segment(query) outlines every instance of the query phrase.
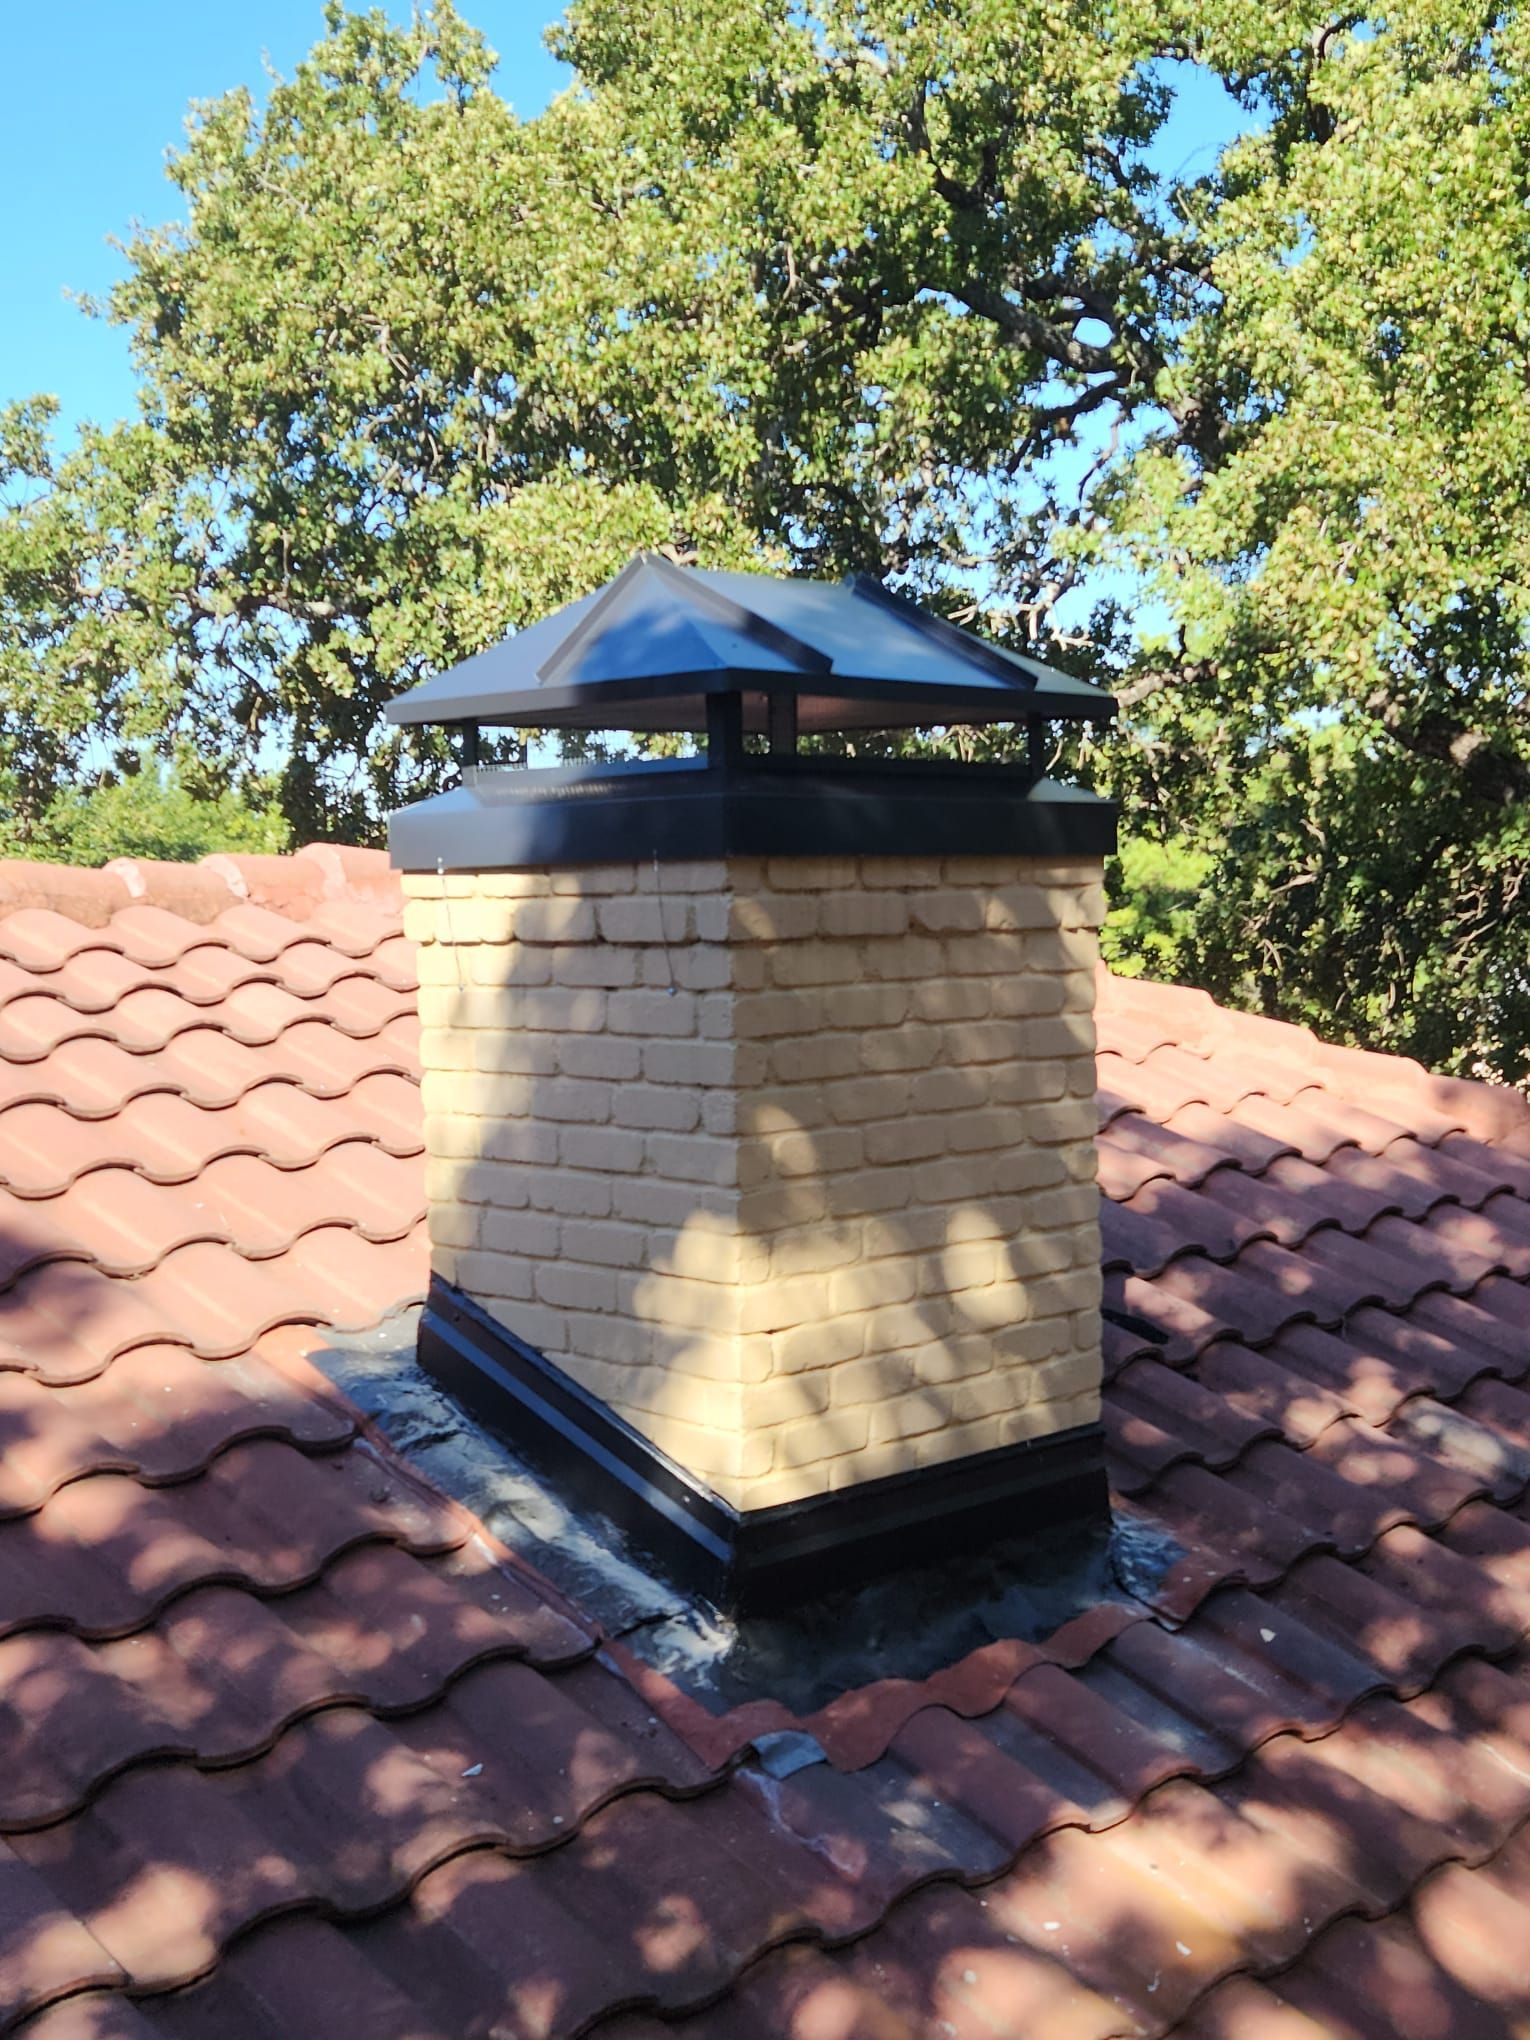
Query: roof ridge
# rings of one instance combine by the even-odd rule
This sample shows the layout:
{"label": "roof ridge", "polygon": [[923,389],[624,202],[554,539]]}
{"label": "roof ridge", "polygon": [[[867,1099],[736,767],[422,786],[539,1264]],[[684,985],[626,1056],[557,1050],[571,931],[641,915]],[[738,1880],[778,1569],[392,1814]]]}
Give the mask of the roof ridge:
{"label": "roof ridge", "polygon": [[251,903],[302,922],[328,902],[397,904],[401,891],[385,850],[313,842],[287,854],[211,853],[192,863],[123,856],[94,867],[20,858],[0,859],[0,920],[23,908],[44,908],[93,928],[105,927],[117,912],[134,905],[153,905],[198,924],[210,923],[231,907]]}

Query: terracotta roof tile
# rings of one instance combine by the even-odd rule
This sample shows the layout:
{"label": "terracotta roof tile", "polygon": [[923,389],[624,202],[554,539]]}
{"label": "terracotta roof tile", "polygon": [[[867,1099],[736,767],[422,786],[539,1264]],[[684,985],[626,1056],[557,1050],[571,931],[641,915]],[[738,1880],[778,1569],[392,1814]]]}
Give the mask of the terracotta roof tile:
{"label": "terracotta roof tile", "polygon": [[[1300,1145],[1290,1139],[1264,1132],[1236,1116],[1214,1109],[1205,1103],[1193,1102],[1173,1113],[1173,1130],[1202,1145],[1219,1150],[1224,1158],[1256,1176],[1283,1155],[1300,1155]],[[1333,1145],[1336,1152],[1344,1143],[1335,1141]]]}
{"label": "terracotta roof tile", "polygon": [[149,1182],[188,1182],[219,1157],[242,1155],[263,1158],[284,1171],[310,1166],[333,1147],[363,1136],[394,1155],[417,1155],[422,1147],[418,1091],[406,1081],[386,1075],[363,1080],[345,1101],[318,1100],[287,1079],[274,1079],[255,1087],[230,1108],[199,1108],[174,1093],[154,1092],[132,1101],[105,1121],[82,1121],[55,1104],[23,1104],[0,1113],[0,1171],[14,1197],[55,1197],[88,1171],[108,1167],[131,1170]]}
{"label": "terracotta roof tile", "polygon": [[[1104,978],[1099,989],[1111,1445],[1122,1593],[1041,1643],[999,1640],[931,1678],[866,1687],[799,1724],[774,1701],[713,1716],[607,1641],[407,1473],[302,1359],[319,1327],[364,1326],[421,1293],[425,1267],[411,955],[385,859],[319,848],[292,859],[215,858],[189,870],[127,860],[103,874],[0,867],[0,1745],[0,2018],[51,2040],[204,2040],[360,2029],[394,2040],[520,2033],[870,2040],[1008,2032],[1058,2040],[1185,2031],[1207,2040],[1346,2040],[1385,2033],[1506,2037],[1530,2016],[1522,1951],[1530,1922],[1530,1106],[1216,1007],[1200,993]],[[827,1759],[777,1779],[752,1760],[753,1738],[800,1726]]]}
{"label": "terracotta roof tile", "polygon": [[[1354,1174],[1339,1167],[1353,1158],[1376,1170],[1384,1166],[1354,1149],[1341,1149],[1329,1169],[1321,1169],[1294,1155],[1278,1155],[1261,1175],[1251,1176],[1240,1170],[1222,1170],[1208,1179],[1202,1193],[1205,1203],[1244,1217],[1280,1245],[1295,1249],[1324,1227],[1334,1227],[1355,1236],[1398,1205],[1371,1183],[1356,1181]],[[1197,1239],[1206,1220],[1197,1212],[1187,1211],[1186,1238]]]}
{"label": "terracotta roof tile", "polygon": [[[1162,1177],[1189,1189],[1198,1188],[1215,1170],[1237,1166],[1237,1158],[1220,1147],[1199,1141],[1140,1114],[1127,1112],[1110,1120],[1104,1127],[1100,1143],[1102,1189],[1112,1198],[1128,1198],[1145,1183]],[[1114,1182],[1107,1180],[1112,1170],[1120,1171]]]}
{"label": "terracotta roof tile", "polygon": [[174,964],[190,952],[215,945],[227,947],[208,926],[192,921],[155,903],[136,904],[116,914],[91,947],[116,949],[135,963],[157,969]]}
{"label": "terracotta roof tile", "polygon": [[[1347,1413],[1384,1421],[1403,1398],[1406,1388],[1380,1383],[1368,1373],[1355,1370],[1350,1349],[1326,1333],[1300,1325],[1281,1335],[1261,1353],[1233,1341],[1217,1343],[1200,1356],[1194,1377],[1201,1388],[1215,1395],[1223,1408],[1218,1423],[1237,1425],[1239,1419],[1271,1427],[1293,1445],[1304,1446]],[[1200,1455],[1215,1464],[1216,1453]]]}
{"label": "terracotta roof tile", "polygon": [[1481,1169],[1452,1155],[1449,1142],[1441,1149],[1431,1148],[1412,1137],[1394,1144],[1379,1158],[1357,1150],[1342,1150],[1334,1155],[1324,1175],[1371,1197],[1373,1218],[1392,1210],[1410,1219],[1422,1219],[1443,1203],[1454,1201],[1469,1209],[1479,1209],[1488,1198],[1506,1187],[1503,1175],[1490,1165]]}
{"label": "terracotta roof tile", "polygon": [[36,2006],[67,1991],[124,1983],[125,1972],[84,1923],[64,1910],[48,1884],[0,1841],[0,2017],[9,2022]]}
{"label": "terracotta roof tile", "polygon": [[[146,975],[145,981],[166,987],[195,1005],[217,1005],[241,985],[280,981],[276,970],[249,963],[232,949],[219,944],[207,943],[189,949],[171,964]],[[96,963],[98,971],[110,960],[101,952]],[[93,959],[81,958],[81,965]]]}
{"label": "terracotta roof tile", "polygon": [[312,1171],[282,1170],[246,1154],[214,1158],[194,1181],[163,1187],[118,1166],[90,1170],[58,1196],[23,1206],[0,1244],[0,1289],[8,1288],[27,1270],[49,1260],[74,1259],[93,1263],[110,1276],[147,1274],[175,1249],[196,1241],[220,1241],[250,1259],[270,1257],[292,1246],[301,1235],[321,1225],[352,1226],[370,1241],[403,1239],[425,1215],[418,1168],[379,1153],[371,1143],[350,1140],[333,1150],[322,1176]]}
{"label": "terracotta roof tile", "polygon": [[185,1344],[209,1360],[238,1354],[278,1325],[303,1323],[356,1330],[376,1321],[378,1296],[387,1295],[390,1307],[423,1300],[428,1270],[423,1228],[402,1239],[376,1244],[345,1226],[328,1225],[299,1237],[291,1248],[260,1265],[211,1242],[191,1240],[166,1253],[139,1279],[128,1285],[94,1264],[61,1257],[31,1268],[0,1294],[0,1368],[23,1368],[54,1384],[87,1379],[134,1346],[162,1340]]}
{"label": "terracotta roof tile", "polygon": [[1271,1416],[1241,1410],[1193,1379],[1150,1359],[1139,1360],[1118,1376],[1104,1416],[1113,1465],[1113,1484],[1120,1492],[1133,1495],[1149,1485],[1166,1467],[1185,1461],[1214,1466],[1232,1464],[1257,1437],[1284,1436],[1284,1426]]}
{"label": "terracotta roof tile", "polygon": [[251,903],[232,907],[221,913],[215,925],[218,935],[241,955],[257,962],[269,962],[280,956],[284,950],[304,939],[305,927],[286,914],[274,912],[265,906]]}
{"label": "terracotta roof tile", "polygon": [[1139,1115],[1166,1122],[1186,1113],[1191,1107],[1209,1111],[1215,1102],[1207,1098],[1207,1064],[1187,1056],[1166,1057],[1157,1051],[1148,1061],[1138,1065],[1105,1052],[1100,1058],[1099,1079],[1102,1121],[1108,1125],[1123,1115]]}
{"label": "terracotta roof tile", "polygon": [[180,1480],[203,1470],[211,1459],[242,1439],[268,1435],[305,1448],[342,1444],[355,1433],[354,1421],[342,1407],[251,1349],[210,1369],[185,1348],[156,1342],[123,1354],[106,1372],[75,1387],[48,1387],[26,1374],[0,1374],[0,1516],[29,1513],[70,1482],[101,1472],[128,1472],[147,1487]]}
{"label": "terracotta roof tile", "polygon": [[30,973],[56,971],[81,952],[108,947],[120,951],[121,943],[102,943],[90,925],[47,907],[23,906],[0,916],[0,954]]}
{"label": "terracotta roof tile", "polygon": [[[509,1661],[472,1669],[440,1694],[429,1710],[386,1723],[365,1706],[326,1707],[291,1726],[264,1750],[240,1764],[129,1766],[96,1790],[80,1813],[14,1837],[15,1850],[102,1940],[138,1989],[163,1987],[195,1977],[228,1940],[272,1911],[306,1903],[341,1916],[366,1913],[403,1897],[436,1864],[473,1847],[520,1855],[544,1850],[621,1794],[694,1788],[698,1768],[683,1747],[661,1736],[638,1743],[620,1687],[597,1667],[554,1680]],[[517,1723],[513,1755],[498,1730],[507,1719]],[[162,1902],[171,1889],[181,1896],[172,1916]],[[613,1728],[602,1730],[602,1707],[611,1711]],[[565,1759],[575,1745],[581,1760],[571,1769]]]}
{"label": "terracotta roof tile", "polygon": [[434,1697],[473,1664],[520,1657],[547,1668],[577,1662],[593,1648],[589,1635],[468,1549],[446,1566],[425,1564],[398,1546],[368,1545],[339,1556],[308,1587],[266,1599],[249,1586],[197,1585],[171,1603],[151,1626],[114,1641],[92,1643],[57,1630],[25,1630],[0,1644],[0,1704],[16,1749],[34,1760],[0,1782],[7,1825],[44,1825],[85,1802],[97,1784],[129,1763],[172,1754],[215,1768],[270,1747],[285,1728],[315,1710],[340,1704],[363,1705],[382,1716],[408,1712]]}
{"label": "terracotta roof tile", "polygon": [[1298,1224],[1287,1223],[1287,1208],[1270,1198],[1270,1182],[1240,1179],[1237,1194],[1222,1186],[1235,1172],[1224,1170],[1210,1175],[1200,1187],[1192,1189],[1161,1179],[1150,1181],[1123,1203],[1108,1202],[1102,1213],[1108,1258],[1117,1243],[1111,1228],[1130,1218],[1139,1235],[1122,1264],[1144,1275],[1160,1272],[1177,1256],[1199,1249],[1215,1260],[1232,1260],[1243,1246],[1261,1237],[1282,1241],[1299,1240],[1325,1220],[1321,1210],[1309,1212],[1301,1206]]}
{"label": "terracotta roof tile", "polygon": [[451,1513],[422,1499],[361,1444],[320,1459],[273,1439],[234,1445],[193,1479],[173,1487],[147,1487],[127,1474],[101,1473],[65,1486],[32,1513],[0,1522],[0,1634],[58,1621],[85,1637],[117,1636],[142,1625],[178,1594],[199,1583],[224,1580],[279,1592],[308,1582],[340,1551],[365,1540],[386,1539],[420,1553],[453,1549],[467,1534]]}

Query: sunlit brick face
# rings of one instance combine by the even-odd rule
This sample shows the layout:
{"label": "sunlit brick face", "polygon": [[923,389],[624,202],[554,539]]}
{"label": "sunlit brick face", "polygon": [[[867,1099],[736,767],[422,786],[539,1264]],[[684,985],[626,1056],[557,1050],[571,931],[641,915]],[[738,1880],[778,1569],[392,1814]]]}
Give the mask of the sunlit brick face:
{"label": "sunlit brick face", "polygon": [[1091,1424],[1098,1417],[1101,1345],[1092,1004],[1101,895],[1099,862],[1015,858],[784,858],[405,877],[409,932],[418,940],[434,1268],[737,1508],[756,1509]]}

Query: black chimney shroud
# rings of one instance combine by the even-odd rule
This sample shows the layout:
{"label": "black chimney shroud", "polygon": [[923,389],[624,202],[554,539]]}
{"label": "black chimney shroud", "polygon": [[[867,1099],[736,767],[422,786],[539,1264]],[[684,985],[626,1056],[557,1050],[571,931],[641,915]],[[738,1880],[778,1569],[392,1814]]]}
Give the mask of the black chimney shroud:
{"label": "black chimney shroud", "polygon": [[[409,869],[480,870],[547,863],[743,855],[1104,855],[1115,847],[1115,807],[1086,792],[1044,780],[1039,759],[1047,720],[1105,722],[1116,710],[1112,697],[1093,685],[978,638],[860,576],[845,583],[682,568],[655,554],[639,554],[611,583],[397,699],[387,711],[395,725],[460,725],[465,735],[462,785],[393,815],[389,834],[394,863]],[[706,734],[704,757],[541,769],[479,770],[479,726]],[[799,735],[1005,722],[1027,727],[1024,763],[965,765],[949,760],[869,759],[798,753]],[[765,737],[767,750],[748,749],[747,736]]]}

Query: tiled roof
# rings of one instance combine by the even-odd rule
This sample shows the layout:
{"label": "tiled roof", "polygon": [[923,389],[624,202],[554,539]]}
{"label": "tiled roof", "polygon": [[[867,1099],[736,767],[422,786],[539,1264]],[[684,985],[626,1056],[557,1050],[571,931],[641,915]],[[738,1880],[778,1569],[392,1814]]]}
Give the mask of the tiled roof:
{"label": "tiled roof", "polygon": [[[1039,1645],[999,1641],[927,1681],[865,1688],[800,1725],[767,1703],[712,1718],[610,1646],[457,1507],[425,1488],[305,1359],[328,1327],[366,1325],[421,1294],[425,1272],[408,951],[381,857],[317,852],[87,873],[0,869],[0,2024],[48,2040],[200,2040],[363,2033],[376,2040],[588,2033],[619,2040],[896,2040],[911,2034],[1074,2040],[1180,2032],[1199,2040],[1507,2039],[1530,2025],[1530,1111],[1516,1099],[1219,1010],[1198,994],[1104,979],[1101,1008],[1109,1432],[1126,1592]],[[805,1726],[826,1761],[762,1762],[752,1738]]]}

